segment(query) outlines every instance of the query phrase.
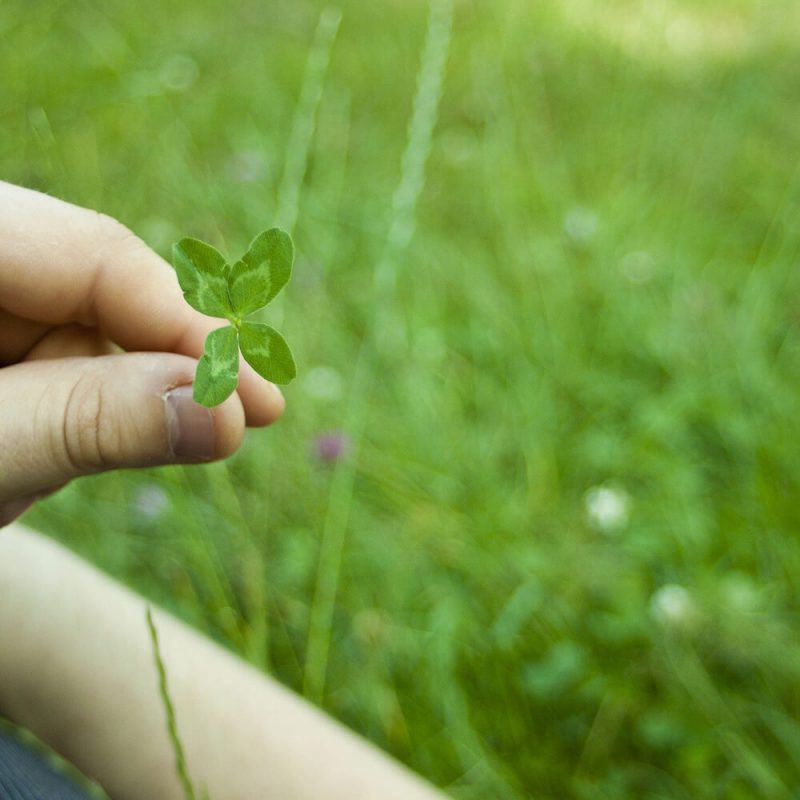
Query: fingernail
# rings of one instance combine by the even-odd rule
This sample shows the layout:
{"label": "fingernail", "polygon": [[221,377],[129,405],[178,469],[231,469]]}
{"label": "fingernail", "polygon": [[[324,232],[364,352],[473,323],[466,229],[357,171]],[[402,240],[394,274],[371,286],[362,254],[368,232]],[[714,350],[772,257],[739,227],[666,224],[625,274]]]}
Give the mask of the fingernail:
{"label": "fingernail", "polygon": [[211,410],[193,402],[191,385],[172,389],[166,396],[166,406],[170,445],[173,453],[178,459],[205,461],[214,458],[215,448],[214,419]]}

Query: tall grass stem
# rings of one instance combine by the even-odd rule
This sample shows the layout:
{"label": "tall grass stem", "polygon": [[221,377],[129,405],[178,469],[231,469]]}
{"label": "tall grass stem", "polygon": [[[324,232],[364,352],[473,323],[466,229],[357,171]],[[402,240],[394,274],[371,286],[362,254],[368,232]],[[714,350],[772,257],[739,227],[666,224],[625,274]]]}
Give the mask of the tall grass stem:
{"label": "tall grass stem", "polygon": [[370,366],[378,348],[377,338],[392,303],[398,265],[411,240],[415,227],[417,203],[426,179],[426,165],[438,116],[453,17],[453,0],[432,0],[425,43],[417,78],[417,85],[398,185],[393,195],[391,220],[382,255],[375,268],[373,313],[357,356],[351,387],[347,427],[353,443],[351,458],[338,462],[332,481],[326,518],[323,527],[314,598],[312,603],[304,675],[304,694],[319,704],[323,700],[328,666],[331,632],[355,482],[359,446],[365,429],[372,383]]}
{"label": "tall grass stem", "polygon": [[159,691],[166,716],[168,733],[174,752],[177,775],[181,783],[186,800],[196,800],[196,794],[189,775],[184,749],[179,734],[175,710],[169,691],[166,670],[161,653],[158,634],[152,614],[152,610],[149,605],[146,610],[146,617],[154,654],[155,662],[159,679]]}

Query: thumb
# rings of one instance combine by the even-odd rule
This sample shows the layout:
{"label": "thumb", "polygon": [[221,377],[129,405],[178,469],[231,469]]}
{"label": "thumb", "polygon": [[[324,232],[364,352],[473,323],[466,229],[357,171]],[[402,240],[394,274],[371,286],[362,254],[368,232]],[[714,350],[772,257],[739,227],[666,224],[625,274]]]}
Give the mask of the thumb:
{"label": "thumb", "polygon": [[77,476],[118,468],[208,461],[230,455],[238,448],[244,433],[244,411],[236,392],[220,406],[210,410],[193,403],[191,385],[197,361],[176,354],[143,354],[136,353],[89,358],[68,358],[27,362],[0,369],[0,503],[14,503],[60,485]]}

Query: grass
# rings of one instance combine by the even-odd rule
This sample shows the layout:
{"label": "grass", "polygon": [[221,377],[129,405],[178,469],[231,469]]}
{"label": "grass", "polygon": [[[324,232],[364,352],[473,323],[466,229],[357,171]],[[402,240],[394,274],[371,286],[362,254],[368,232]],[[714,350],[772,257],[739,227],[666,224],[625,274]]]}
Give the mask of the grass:
{"label": "grass", "polygon": [[185,800],[196,800],[196,794],[189,773],[184,750],[178,727],[176,715],[171,695],[169,691],[167,673],[160,647],[158,632],[154,622],[151,608],[148,606],[146,612],[146,621],[153,650],[155,664],[159,681],[159,693],[166,718],[167,730],[174,753],[176,765],[176,772],[180,780]]}
{"label": "grass", "polygon": [[[426,61],[446,55],[442,98],[408,134],[429,28],[428,3],[342,1],[332,10],[306,1],[210,3],[6,1],[1,8],[0,176],[115,214],[163,254],[180,235],[192,234],[235,252],[246,246],[248,233],[283,218],[293,220],[299,260],[280,313],[301,367],[280,426],[250,435],[240,454],[223,466],[101,476],[76,483],[35,510],[28,519],[277,676],[459,798],[791,798],[800,788],[799,492],[796,451],[800,438],[799,225],[796,16],[793,2],[578,0],[457,2],[449,42]],[[350,434],[349,458],[331,466],[312,455],[315,436],[330,429]]]}

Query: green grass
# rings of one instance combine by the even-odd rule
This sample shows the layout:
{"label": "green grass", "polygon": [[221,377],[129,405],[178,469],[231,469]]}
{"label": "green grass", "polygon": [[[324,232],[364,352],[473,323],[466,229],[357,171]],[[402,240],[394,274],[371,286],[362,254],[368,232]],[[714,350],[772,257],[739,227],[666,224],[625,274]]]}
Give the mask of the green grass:
{"label": "green grass", "polygon": [[179,730],[173,701],[169,690],[167,673],[160,646],[159,637],[150,606],[146,608],[146,621],[153,651],[154,660],[159,682],[159,693],[166,720],[166,725],[175,760],[175,770],[180,781],[185,800],[196,800],[197,795],[190,777],[183,745]]}
{"label": "green grass", "polygon": [[[101,476],[73,484],[28,519],[308,696],[459,798],[792,798],[800,792],[800,475],[796,453],[800,439],[800,183],[796,4],[791,2],[518,0],[456,2],[441,105],[429,107],[409,150],[424,157],[427,122],[433,125],[425,172],[404,157],[430,17],[422,0],[343,1],[319,23],[323,5],[296,0],[266,3],[5,1],[0,8],[0,176],[118,216],[163,255],[181,235],[193,235],[238,253],[251,232],[283,219],[293,223],[299,259],[279,313],[301,369],[279,426],[250,434],[240,454],[223,466]],[[587,491],[604,485],[628,498],[627,519],[605,533],[587,513]],[[310,455],[315,435],[344,428],[354,440],[350,458],[331,469]]]}

